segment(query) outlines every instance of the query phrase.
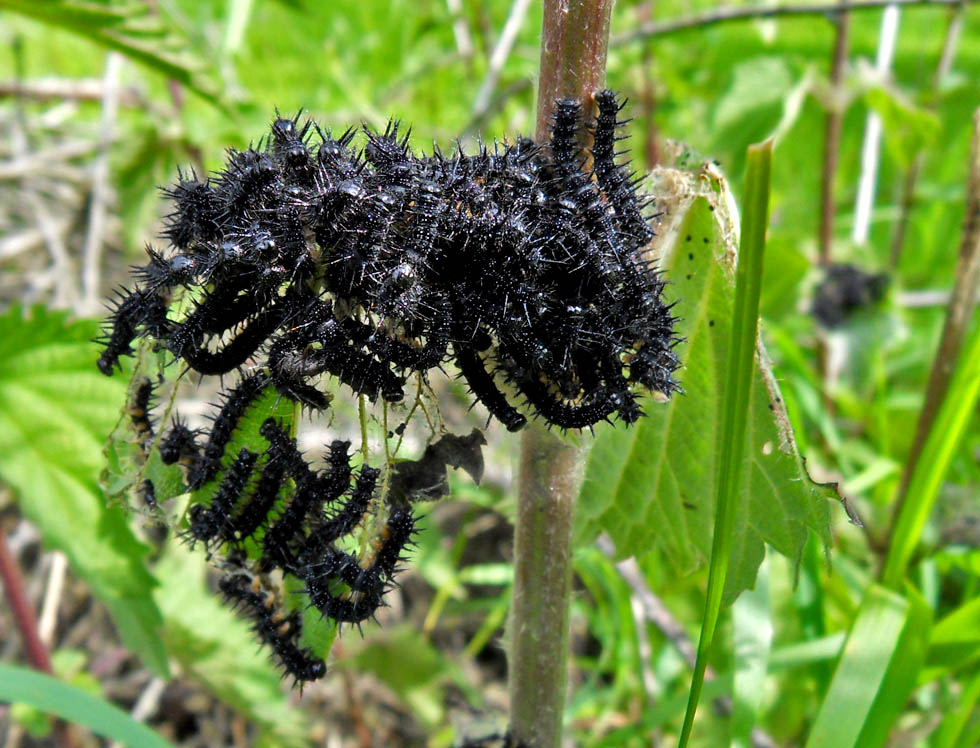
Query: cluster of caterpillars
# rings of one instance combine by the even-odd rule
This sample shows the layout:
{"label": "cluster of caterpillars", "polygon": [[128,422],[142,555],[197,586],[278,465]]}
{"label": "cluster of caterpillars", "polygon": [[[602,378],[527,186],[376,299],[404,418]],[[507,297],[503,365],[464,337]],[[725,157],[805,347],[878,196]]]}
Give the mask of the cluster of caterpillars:
{"label": "cluster of caterpillars", "polygon": [[[225,169],[205,179],[183,175],[166,193],[174,207],[166,225],[167,252],[152,249],[132,288],[120,292],[105,331],[99,369],[110,376],[141,336],[203,377],[240,374],[206,431],[195,432],[177,418],[157,444],[165,464],[180,464],[192,497],[185,539],[240,560],[249,546],[256,569],[233,563],[221,590],[251,617],[258,636],[273,648],[285,670],[301,681],[322,675],[322,663],[299,645],[300,622],[258,591],[256,577],[277,569],[302,580],[312,605],[337,622],[358,624],[376,613],[414,530],[413,500],[444,492],[444,466],[483,443],[468,437],[430,449],[419,463],[392,471],[388,495],[377,501],[378,470],[366,465],[352,471],[347,441],[331,444],[324,469],[314,470],[281,424],[269,419],[261,428],[262,444],[230,449],[243,416],[268,389],[315,412],[330,407],[321,379],[328,374],[360,396],[392,402],[402,401],[407,380],[451,363],[492,416],[514,432],[524,426],[529,412],[562,429],[585,428],[615,415],[630,424],[642,414],[635,390],[675,392],[674,318],[662,297],[664,282],[641,251],[653,235],[637,180],[616,153],[622,106],[611,91],[597,93],[598,117],[591,120],[574,101],[557,102],[550,142],[539,146],[526,139],[474,153],[417,155],[395,121],[381,133],[365,128],[366,144],[356,149],[354,129],[335,137],[311,121],[276,117],[269,137],[245,151],[230,150]],[[369,560],[347,553],[341,543],[377,508],[387,517]],[[139,387],[129,407],[141,444],[150,443],[149,390]],[[145,501],[156,501],[152,483],[143,484]]]}
{"label": "cluster of caterpillars", "polygon": [[[99,367],[109,374],[139,335],[150,336],[201,375],[221,375],[260,360],[280,393],[317,410],[329,406],[316,380],[327,373],[370,399],[401,400],[408,373],[425,373],[451,360],[488,411],[513,431],[523,427],[526,417],[497,384],[501,379],[547,423],[564,428],[585,428],[616,413],[628,423],[640,416],[634,386],[669,394],[676,389],[673,317],[662,299],[663,281],[640,251],[652,236],[633,174],[616,160],[619,103],[610,91],[598,93],[599,117],[590,124],[574,101],[558,102],[550,144],[541,147],[526,140],[474,154],[416,156],[394,122],[382,133],[366,130],[367,144],[355,151],[351,129],[336,139],[310,122],[276,118],[269,138],[257,148],[231,152],[225,169],[207,180],[182,179],[168,191],[174,207],[165,233],[175,251],[165,255],[152,250],[133,290],[123,292],[112,314]],[[201,292],[181,319],[171,317],[171,292],[180,285]],[[587,155],[580,145],[586,130],[592,131],[591,175],[582,170]],[[315,130],[321,142],[313,148],[308,141]]]}
{"label": "cluster of caterpillars", "polygon": [[[261,593],[262,579],[275,570],[303,581],[309,601],[323,616],[342,624],[360,624],[376,614],[414,533],[415,519],[411,503],[419,494],[417,482],[403,485],[403,490],[389,493],[386,521],[368,559],[342,550],[342,544],[377,508],[374,501],[380,471],[366,464],[352,471],[349,442],[337,440],[330,445],[321,471],[312,468],[282,423],[267,417],[259,431],[267,446],[261,453],[242,446],[229,463],[220,459],[243,417],[269,386],[266,374],[248,375],[225,396],[207,435],[191,430],[177,419],[160,440],[159,452],[162,463],[182,465],[188,490],[211,489],[210,500],[193,502],[188,511],[188,527],[180,534],[192,547],[201,544],[210,555],[223,548],[225,574],[218,583],[223,595],[252,620],[255,633],[271,648],[285,672],[300,682],[322,677],[326,664],[299,643],[303,631],[299,611],[286,612],[275,595]],[[143,377],[136,385],[127,410],[140,448],[149,447],[155,431],[151,416],[152,381]],[[143,482],[143,501],[156,504],[152,481]],[[452,459],[448,456],[438,464],[443,472]]]}

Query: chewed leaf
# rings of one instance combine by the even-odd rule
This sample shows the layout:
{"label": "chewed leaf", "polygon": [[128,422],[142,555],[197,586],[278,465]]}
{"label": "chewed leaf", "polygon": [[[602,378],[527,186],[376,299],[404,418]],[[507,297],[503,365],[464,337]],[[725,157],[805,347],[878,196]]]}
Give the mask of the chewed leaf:
{"label": "chewed leaf", "polygon": [[[670,282],[667,295],[676,301],[679,331],[686,341],[680,346],[682,394],[665,403],[648,401],[643,404],[647,415],[631,428],[598,427],[580,497],[576,538],[579,544],[590,542],[602,531],[610,534],[619,556],[640,555],[656,547],[683,573],[699,568],[710,555],[718,429],[734,295],[734,233],[723,198],[727,188],[717,175],[708,191],[702,188],[705,176],[672,171],[660,174],[661,180],[673,188],[674,202],[667,201],[668,213],[679,217],[661,236],[661,264]],[[753,583],[767,543],[791,559],[799,559],[809,528],[829,543],[829,511],[827,503],[834,493],[809,481],[794,442],[779,390],[760,342],[751,396],[748,430],[749,454],[742,474],[738,518],[726,591],[729,601]]]}

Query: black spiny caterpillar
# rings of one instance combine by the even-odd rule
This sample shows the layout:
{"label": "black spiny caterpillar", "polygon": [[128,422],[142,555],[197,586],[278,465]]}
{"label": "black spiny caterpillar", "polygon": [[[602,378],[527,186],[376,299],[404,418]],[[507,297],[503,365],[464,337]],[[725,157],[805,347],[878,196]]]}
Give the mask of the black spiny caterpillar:
{"label": "black spiny caterpillar", "polygon": [[[270,137],[256,149],[231,152],[225,170],[203,181],[184,176],[167,193],[174,205],[165,234],[174,247],[167,255],[152,250],[133,290],[121,298],[112,313],[98,367],[109,375],[138,335],[149,335],[200,374],[224,375],[250,362],[260,363],[281,394],[318,410],[329,402],[313,381],[326,372],[370,399],[401,400],[406,374],[429,370],[453,359],[477,398],[512,431],[527,421],[497,386],[497,378],[509,381],[535,413],[560,428],[585,428],[616,413],[628,423],[640,416],[633,385],[668,394],[676,390],[673,317],[662,299],[663,282],[640,251],[652,236],[633,174],[615,159],[620,105],[610,91],[598,93],[599,117],[591,126],[573,101],[558,102],[550,144],[541,147],[527,141],[470,154],[416,156],[393,121],[382,134],[365,128],[367,144],[354,150],[352,130],[337,138],[298,118],[274,120]],[[181,319],[171,318],[168,300],[177,286],[203,289],[192,310]],[[581,170],[586,157],[579,144],[585,127],[593,134],[591,175]],[[197,482],[210,475],[214,463],[205,456]]]}
{"label": "black spiny caterpillar", "polygon": [[[223,593],[248,615],[285,670],[300,682],[323,676],[324,662],[301,645],[301,615],[283,613],[255,580],[272,571],[304,583],[309,603],[334,622],[358,625],[376,615],[416,529],[412,503],[447,493],[446,467],[461,466],[477,478],[482,471],[483,434],[441,437],[418,461],[389,466],[384,497],[375,496],[381,471],[366,464],[352,470],[347,441],[331,444],[324,469],[314,470],[283,423],[268,418],[259,430],[259,444],[240,445],[240,426],[268,390],[312,410],[326,410],[331,401],[317,380],[327,373],[361,396],[392,402],[403,400],[406,380],[452,362],[474,395],[511,432],[523,428],[529,411],[560,429],[582,429],[615,415],[629,424],[642,415],[635,390],[675,392],[674,318],[662,298],[663,282],[641,251],[653,235],[635,176],[616,157],[621,105],[610,90],[596,94],[599,114],[593,123],[574,101],[557,102],[550,143],[539,146],[526,139],[474,153],[417,155],[393,120],[383,133],[364,128],[366,143],[358,150],[353,129],[335,138],[312,122],[276,117],[269,137],[248,151],[231,151],[224,170],[204,179],[184,174],[165,193],[173,205],[164,234],[171,246],[165,253],[152,249],[131,290],[120,293],[105,330],[98,368],[110,376],[141,336],[203,376],[241,375],[225,393],[208,429],[193,431],[178,419],[157,441],[162,464],[179,464],[192,497],[184,539],[235,560],[220,585]],[[148,379],[136,386],[128,414],[142,444],[153,441]],[[350,553],[352,534],[379,510],[385,521],[368,559]],[[143,500],[156,502],[153,483],[142,481]],[[589,135],[594,142],[588,154],[580,145]]]}

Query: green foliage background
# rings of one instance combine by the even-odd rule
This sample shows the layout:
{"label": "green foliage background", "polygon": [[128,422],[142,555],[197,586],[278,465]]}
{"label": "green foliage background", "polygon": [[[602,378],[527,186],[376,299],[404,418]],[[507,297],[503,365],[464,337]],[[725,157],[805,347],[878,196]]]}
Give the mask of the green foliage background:
{"label": "green foliage background", "polygon": [[[833,255],[875,270],[887,268],[905,172],[918,156],[921,170],[903,251],[884,304],[863,312],[829,337],[848,354],[839,381],[828,391],[819,373],[818,332],[805,304],[816,278],[816,239],[833,24],[818,16],[722,24],[611,46],[608,84],[629,96],[633,155],[639,168],[671,137],[727,172],[738,203],[746,145],[776,133],[771,220],[762,298],[763,333],[800,450],[813,476],[837,482],[865,520],[863,532],[832,504],[833,566],[825,564],[819,519],[760,532],[738,588],[751,587],[727,613],[705,698],[732,696],[732,721],[703,710],[694,736],[697,745],[750,744],[754,727],[782,744],[840,745],[896,742],[945,748],[980,743],[980,549],[979,429],[975,412],[951,463],[905,590],[886,590],[873,584],[887,549],[893,497],[912,439],[944,312],[942,305],[908,306],[903,293],[951,288],[962,221],[971,118],[980,101],[980,9],[969,5],[950,74],[933,81],[951,10],[936,7],[903,9],[892,77],[882,81],[871,72],[881,21],[880,10],[852,14]],[[489,113],[474,112],[474,103],[512,5],[504,0],[463,0],[461,19],[472,42],[472,55],[461,54],[447,3],[434,0],[266,0],[110,2],[0,0],[0,79],[100,79],[109,48],[124,54],[120,85],[136,99],[120,108],[108,154],[120,229],[105,290],[156,236],[163,207],[156,187],[172,180],[178,167],[217,168],[228,146],[243,147],[263,135],[274,112],[305,110],[334,131],[364,122],[381,127],[390,115],[413,124],[415,147],[452,146],[455,137],[497,139],[532,130],[541,5],[533,2],[501,70]],[[146,548],[119,508],[107,509],[97,483],[103,446],[124,397],[121,381],[101,378],[92,365],[95,324],[43,309],[10,307],[0,321],[0,481],[20,499],[20,507],[110,609],[125,644],[158,674],[175,661],[260,726],[271,743],[305,743],[309,713],[288,704],[245,627],[219,608],[204,588],[204,568],[176,547],[148,567]],[[579,745],[647,745],[656,737],[671,743],[682,718],[690,672],[661,626],[633,614],[637,590],[594,541],[604,531],[620,556],[635,554],[643,583],[695,639],[702,608],[710,513],[703,511],[692,534],[669,526],[655,506],[699,477],[697,462],[654,493],[644,471],[628,475],[618,464],[628,448],[675,449],[712,427],[710,419],[664,432],[665,408],[632,431],[599,429],[581,505],[575,624],[598,645],[577,652],[575,688],[567,712],[572,737]],[[487,706],[462,671],[417,628],[371,631],[344,668],[376,674],[412,711],[431,745],[450,745],[461,733],[447,725],[446,684],[461,689],[475,709]],[[460,655],[471,660],[500,633],[507,609],[509,569],[498,561],[461,566],[465,538],[447,550],[435,533],[425,533],[415,564],[435,591],[432,621],[477,609],[487,622]],[[857,247],[849,239],[866,117],[873,110],[883,118],[884,134],[870,241]],[[673,276],[672,293],[725,316],[709,278]],[[649,15],[648,4],[623,1],[614,10],[613,36],[629,32]],[[745,525],[766,527],[780,493],[750,492]],[[80,137],[99,138],[100,102],[82,101],[70,121]],[[497,491],[460,485],[455,500],[510,513]],[[667,0],[653,6],[657,20],[713,8],[710,2]],[[836,665],[842,651],[877,654],[866,669]],[[52,104],[6,97],[0,107],[40,111]],[[761,559],[762,541],[803,560],[799,570],[776,553]],[[709,377],[694,365],[683,377],[688,390]],[[491,599],[470,599],[468,585],[499,590]],[[857,710],[856,725],[843,725],[832,715]],[[210,640],[203,632],[220,618],[221,636]],[[633,502],[637,516],[614,517]],[[698,271],[719,272],[709,261]]]}

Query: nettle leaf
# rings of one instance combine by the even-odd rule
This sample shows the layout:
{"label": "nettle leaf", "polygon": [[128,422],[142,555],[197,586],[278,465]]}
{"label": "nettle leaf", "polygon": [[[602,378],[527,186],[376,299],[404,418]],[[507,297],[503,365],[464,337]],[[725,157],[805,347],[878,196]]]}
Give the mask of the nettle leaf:
{"label": "nettle leaf", "polygon": [[65,551],[74,569],[110,609],[125,644],[159,675],[167,672],[166,650],[157,632],[162,620],[150,593],[156,582],[144,564],[147,548],[131,533],[126,514],[117,507],[107,507],[98,483],[104,434],[112,427],[124,389],[122,381],[104,378],[95,367],[96,347],[90,342],[97,332],[97,323],[91,320],[69,321],[65,313],[34,308],[28,316],[16,307],[0,318],[0,473],[0,479],[17,491],[23,513],[39,528],[47,545]]}
{"label": "nettle leaf", "polygon": [[[662,185],[654,194],[673,196],[660,204],[675,221],[660,237],[661,264],[669,281],[667,296],[678,301],[674,313],[682,319],[677,328],[686,341],[680,344],[682,393],[663,403],[646,400],[646,417],[630,428],[598,426],[579,501],[576,534],[577,544],[591,543],[601,531],[610,535],[619,557],[644,554],[657,547],[679,572],[689,573],[700,567],[710,555],[718,430],[734,296],[735,228],[726,209],[727,186],[718,174],[661,170],[657,175]],[[744,467],[731,562],[725,591],[728,602],[753,584],[767,544],[790,558],[799,559],[809,528],[829,544],[829,501],[836,493],[810,482],[795,446],[783,403],[765,352],[760,343],[751,397],[748,429],[749,457]]]}

